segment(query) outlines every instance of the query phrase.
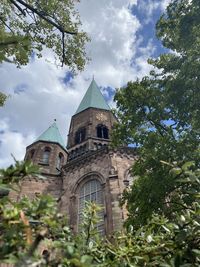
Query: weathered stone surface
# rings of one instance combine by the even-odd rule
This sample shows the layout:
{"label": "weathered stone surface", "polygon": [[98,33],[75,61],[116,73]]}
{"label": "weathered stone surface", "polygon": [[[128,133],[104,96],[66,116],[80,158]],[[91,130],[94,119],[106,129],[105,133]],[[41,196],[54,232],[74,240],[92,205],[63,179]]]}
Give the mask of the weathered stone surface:
{"label": "weathered stone surface", "polygon": [[[110,149],[108,146],[110,142],[110,138],[99,138],[97,132],[98,125],[104,125],[109,132],[109,136],[116,119],[111,111],[92,108],[88,108],[72,117],[68,138],[68,153],[57,143],[42,141],[37,141],[27,148],[25,159],[29,159],[42,168],[42,173],[47,179],[40,179],[32,177],[28,177],[21,182],[21,186],[22,190],[18,196],[11,192],[11,197],[19,198],[24,195],[28,195],[29,197],[33,198],[39,194],[50,194],[58,199],[59,207],[60,211],[68,216],[70,225],[74,232],[78,232],[78,217],[80,193],[81,188],[88,181],[96,179],[100,182],[103,196],[104,216],[105,233],[108,235],[121,228],[127,215],[126,207],[120,207],[120,200],[124,190],[131,181],[129,170],[133,164],[136,157],[135,150],[127,147],[123,147],[118,149]],[[85,134],[84,139],[77,143],[76,140],[76,132],[85,127]],[[50,152],[48,164],[44,164],[43,159],[43,154],[46,148],[50,148]],[[63,166],[60,171],[57,167],[57,160],[60,153],[64,156]]]}

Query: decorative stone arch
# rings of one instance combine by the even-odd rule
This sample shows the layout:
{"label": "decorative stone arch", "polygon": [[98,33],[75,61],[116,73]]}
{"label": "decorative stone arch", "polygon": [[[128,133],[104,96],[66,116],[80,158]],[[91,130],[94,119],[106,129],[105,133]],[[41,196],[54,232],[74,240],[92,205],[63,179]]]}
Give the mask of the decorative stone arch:
{"label": "decorative stone arch", "polygon": [[86,179],[88,180],[92,180],[92,176],[97,176],[97,178],[100,182],[103,187],[105,184],[105,178],[98,172],[96,172],[92,171],[94,172],[90,172],[86,174],[85,174],[78,179],[75,184],[71,191],[73,196],[75,194],[76,194],[77,191],[80,186],[84,184]]}
{"label": "decorative stone arch", "polygon": [[[87,184],[92,181],[97,180],[99,183],[101,188],[100,190],[101,192],[102,202],[101,204],[103,205],[104,209],[101,214],[102,216],[104,227],[104,232],[106,232],[106,220],[105,216],[106,210],[105,189],[105,179],[100,173],[96,172],[89,172],[78,179],[72,190],[72,194],[70,198],[70,211],[69,209],[70,215],[70,224],[74,231],[74,232],[78,232],[78,224],[80,212],[79,206],[82,198],[80,195],[81,189],[82,188]],[[89,194],[91,199],[91,191]],[[97,194],[97,191],[93,192]]]}

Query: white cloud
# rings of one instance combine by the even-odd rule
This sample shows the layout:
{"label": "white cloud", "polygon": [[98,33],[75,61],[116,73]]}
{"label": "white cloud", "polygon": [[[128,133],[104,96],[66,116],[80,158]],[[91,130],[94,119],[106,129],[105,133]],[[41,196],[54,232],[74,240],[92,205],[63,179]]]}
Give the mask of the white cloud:
{"label": "white cloud", "polygon": [[[138,58],[137,53],[140,43],[136,36],[137,31],[141,26],[137,18],[131,14],[129,7],[134,5],[138,2],[135,0],[103,0],[99,1],[89,0],[82,0],[79,5],[79,8],[84,30],[86,30],[91,37],[91,41],[87,46],[88,55],[91,57],[91,61],[86,67],[84,71],[76,76],[72,81],[66,85],[62,81],[67,72],[67,68],[58,68],[54,64],[47,62],[44,58],[34,61],[26,66],[19,69],[10,64],[4,64],[0,66],[1,86],[5,92],[11,95],[6,104],[0,111],[0,131],[4,132],[0,136],[0,167],[8,165],[11,161],[10,153],[13,153],[17,159],[22,159],[25,151],[25,147],[33,142],[42,132],[48,128],[56,117],[58,124],[65,141],[67,137],[67,133],[71,117],[75,112],[94,74],[96,82],[101,86],[110,86],[114,88],[122,86],[129,80],[133,80],[148,73],[149,67],[145,60],[151,55],[153,48],[151,42],[144,50],[140,50],[140,55]],[[53,63],[53,57],[47,50],[46,55],[49,61]],[[25,89],[20,92],[19,89]]]}
{"label": "white cloud", "polygon": [[144,16],[143,23],[146,24],[147,24],[154,20],[153,19],[154,12],[159,10],[160,11],[163,13],[168,5],[171,1],[172,0],[142,0],[138,1],[138,8],[143,12]]}
{"label": "white cloud", "polygon": [[4,120],[3,119],[0,123],[0,130],[1,128],[0,137],[0,166],[7,166],[14,162],[12,155],[18,160],[23,160],[25,153],[26,145],[27,147],[34,138],[35,138],[32,134],[24,136],[22,133],[16,132],[10,130],[8,121]]}
{"label": "white cloud", "polygon": [[164,0],[162,1],[161,2],[161,6],[162,10],[165,10],[166,8],[172,0]]}

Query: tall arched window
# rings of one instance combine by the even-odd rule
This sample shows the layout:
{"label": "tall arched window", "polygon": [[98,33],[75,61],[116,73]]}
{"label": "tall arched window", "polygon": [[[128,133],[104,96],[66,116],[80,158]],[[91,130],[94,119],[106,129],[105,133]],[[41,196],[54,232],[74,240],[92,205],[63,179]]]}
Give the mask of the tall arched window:
{"label": "tall arched window", "polygon": [[44,164],[48,164],[49,162],[50,153],[51,149],[47,147],[46,147],[43,153],[42,161]]}
{"label": "tall arched window", "polygon": [[64,162],[64,157],[62,153],[59,153],[57,160],[57,164],[56,168],[59,170],[60,170]]}
{"label": "tall arched window", "polygon": [[[81,224],[82,218],[82,213],[85,207],[86,202],[94,202],[101,206],[101,207],[104,205],[103,200],[103,195],[101,183],[97,179],[93,179],[88,181],[80,188],[79,194],[79,198],[78,215],[79,225]],[[103,234],[104,232],[104,211],[103,209],[98,213],[99,221],[97,225],[97,229],[100,234]]]}
{"label": "tall arched window", "polygon": [[101,124],[97,126],[97,136],[98,138],[109,139],[109,132],[108,128],[104,125],[101,125]]}

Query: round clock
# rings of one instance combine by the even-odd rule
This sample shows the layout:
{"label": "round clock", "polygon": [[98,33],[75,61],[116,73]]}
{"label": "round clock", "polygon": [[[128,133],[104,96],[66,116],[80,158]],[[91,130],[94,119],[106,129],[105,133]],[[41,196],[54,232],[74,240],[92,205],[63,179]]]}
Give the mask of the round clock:
{"label": "round clock", "polygon": [[101,121],[106,121],[107,120],[107,116],[106,115],[102,113],[98,113],[96,116],[97,119]]}

